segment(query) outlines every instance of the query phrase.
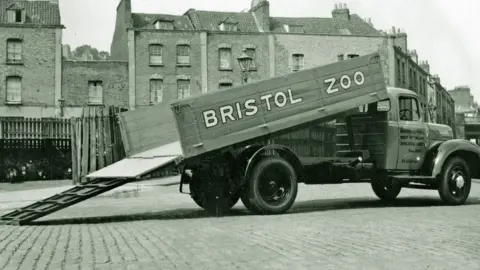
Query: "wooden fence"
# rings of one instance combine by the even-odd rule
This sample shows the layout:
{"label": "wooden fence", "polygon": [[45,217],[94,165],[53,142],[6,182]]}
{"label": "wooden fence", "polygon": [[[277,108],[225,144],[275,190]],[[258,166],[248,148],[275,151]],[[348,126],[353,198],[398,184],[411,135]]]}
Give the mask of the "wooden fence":
{"label": "wooden fence", "polygon": [[74,184],[83,182],[86,175],[120,160],[124,158],[125,156],[118,123],[118,113],[125,110],[120,108],[110,107],[89,107],[84,109],[82,117],[74,118],[71,119],[71,133],[72,155],[72,176]]}
{"label": "wooden fence", "polygon": [[13,117],[0,117],[0,139],[70,139],[70,123],[69,119],[49,118],[35,118]]}

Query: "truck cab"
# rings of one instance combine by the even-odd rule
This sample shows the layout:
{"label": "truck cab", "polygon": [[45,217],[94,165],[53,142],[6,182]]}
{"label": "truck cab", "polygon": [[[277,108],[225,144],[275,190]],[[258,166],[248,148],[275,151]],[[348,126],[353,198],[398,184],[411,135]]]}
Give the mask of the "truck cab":
{"label": "truck cab", "polygon": [[353,139],[357,138],[361,138],[359,142],[354,142],[352,145],[361,147],[354,150],[362,150],[366,151],[371,159],[375,161],[377,168],[393,171],[406,171],[410,172],[420,170],[424,164],[428,150],[442,142],[453,139],[453,132],[452,128],[446,125],[431,123],[423,116],[427,115],[421,109],[417,94],[410,90],[398,88],[388,87],[388,98],[378,102],[366,105],[360,109],[360,113],[349,115],[347,118],[347,124],[353,126],[352,132],[354,133]]}

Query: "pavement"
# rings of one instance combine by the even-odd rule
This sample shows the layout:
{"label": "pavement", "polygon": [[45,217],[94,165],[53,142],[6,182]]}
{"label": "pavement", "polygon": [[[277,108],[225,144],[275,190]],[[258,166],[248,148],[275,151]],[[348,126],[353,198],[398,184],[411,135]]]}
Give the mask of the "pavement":
{"label": "pavement", "polygon": [[[313,186],[300,185],[297,201],[287,214],[271,216],[259,216],[248,213],[241,203],[236,204],[230,215],[222,217],[210,217],[193,203],[188,195],[178,194],[178,186],[166,184],[166,179],[158,179],[151,182],[139,183],[139,189],[135,196],[117,197],[112,194],[93,198],[43,218],[29,226],[0,226],[0,269],[205,269],[407,269],[480,269],[480,226],[478,220],[480,209],[480,184],[474,184],[468,204],[455,207],[443,206],[436,191],[403,190],[395,203],[388,205],[376,199],[368,184]],[[5,192],[0,194],[4,204],[7,200]]]}

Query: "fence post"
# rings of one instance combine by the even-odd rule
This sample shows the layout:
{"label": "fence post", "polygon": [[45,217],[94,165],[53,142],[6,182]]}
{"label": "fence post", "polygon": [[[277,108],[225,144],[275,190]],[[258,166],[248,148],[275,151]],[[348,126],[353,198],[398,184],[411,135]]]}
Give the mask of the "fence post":
{"label": "fence post", "polygon": [[77,158],[77,134],[76,125],[77,121],[73,116],[70,120],[70,132],[71,144],[70,142],[71,147],[71,151],[72,167],[71,165],[72,171],[72,177],[73,185],[75,185],[79,183],[78,170],[78,164],[79,160]]}

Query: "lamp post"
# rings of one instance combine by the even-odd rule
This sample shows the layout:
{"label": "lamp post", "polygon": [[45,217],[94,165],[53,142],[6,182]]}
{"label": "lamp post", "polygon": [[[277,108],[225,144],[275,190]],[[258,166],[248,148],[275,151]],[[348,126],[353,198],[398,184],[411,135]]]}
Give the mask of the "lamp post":
{"label": "lamp post", "polygon": [[242,52],[241,56],[237,58],[237,60],[240,66],[242,74],[242,84],[244,84],[248,82],[248,77],[250,70],[250,66],[252,62],[253,59],[246,53],[246,49],[243,49]]}

